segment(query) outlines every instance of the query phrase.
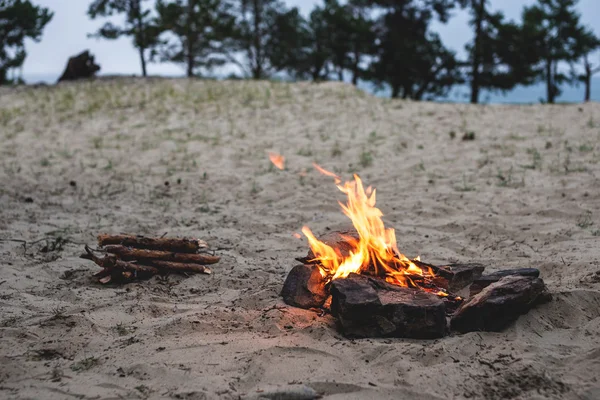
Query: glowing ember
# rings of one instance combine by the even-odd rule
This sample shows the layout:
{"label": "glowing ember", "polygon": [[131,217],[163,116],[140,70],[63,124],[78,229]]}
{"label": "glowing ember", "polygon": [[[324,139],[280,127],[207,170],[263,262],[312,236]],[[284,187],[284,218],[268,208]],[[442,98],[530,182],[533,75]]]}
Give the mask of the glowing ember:
{"label": "glowing ember", "polygon": [[[376,191],[370,187],[365,188],[359,176],[354,175],[354,180],[343,184],[339,176],[314,164],[315,168],[323,174],[334,178],[338,189],[347,195],[347,204],[339,203],[344,213],[352,222],[358,234],[358,240],[351,237],[344,237],[351,249],[347,256],[343,256],[340,251],[322,242],[316,238],[308,227],[304,226],[301,230],[307,238],[311,249],[315,257],[312,261],[318,263],[322,276],[330,280],[347,277],[351,273],[367,274],[383,278],[389,283],[407,287],[420,287],[417,281],[422,282],[429,281],[433,276],[433,272],[429,267],[425,270],[415,264],[418,259],[410,260],[398,250],[394,228],[386,228],[381,218],[384,214],[375,206],[376,200]],[[444,296],[444,291],[436,294]]]}
{"label": "glowing ember", "polygon": [[272,163],[279,169],[282,170],[284,169],[285,161],[285,157],[277,153],[271,152],[269,152],[269,158]]}

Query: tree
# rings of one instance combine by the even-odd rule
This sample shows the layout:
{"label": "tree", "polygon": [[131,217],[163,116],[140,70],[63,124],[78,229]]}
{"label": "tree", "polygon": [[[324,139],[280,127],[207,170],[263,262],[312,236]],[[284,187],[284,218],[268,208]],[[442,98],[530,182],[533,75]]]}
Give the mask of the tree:
{"label": "tree", "polygon": [[110,17],[116,14],[125,14],[125,23],[121,26],[117,26],[110,22],[106,22],[96,33],[91,36],[112,40],[117,39],[122,36],[128,36],[132,37],[134,46],[138,49],[141,65],[142,75],[147,76],[146,64],[147,57],[146,52],[157,45],[160,32],[159,27],[154,23],[152,18],[148,9],[143,9],[142,4],[147,0],[93,0],[88,9],[88,14],[91,19],[95,19],[98,17]]}
{"label": "tree", "polygon": [[26,37],[38,42],[41,38],[43,30],[52,18],[53,14],[49,9],[34,5],[28,0],[0,0],[0,84],[5,84],[11,82],[8,76],[8,72],[12,69],[18,68],[22,66],[26,58],[26,54],[24,43]]}
{"label": "tree", "polygon": [[530,45],[527,51],[538,56],[540,61],[536,64],[536,73],[537,79],[546,83],[546,102],[554,103],[557,96],[561,94],[560,85],[566,83],[573,83],[576,78],[560,69],[561,63],[574,63],[584,55],[582,52],[585,47],[581,43],[586,40],[585,31],[580,24],[580,16],[575,9],[579,0],[538,0],[537,4],[525,8],[523,14],[523,23]]}
{"label": "tree", "polygon": [[579,81],[584,83],[585,87],[584,101],[586,102],[590,101],[591,95],[591,83],[593,75],[600,72],[600,65],[593,65],[590,61],[590,55],[595,51],[600,48],[600,38],[596,37],[592,31],[582,27],[582,31],[581,33],[582,39],[579,43],[579,48],[577,49],[577,53],[582,54],[581,58],[583,66],[583,73],[576,76]]}
{"label": "tree", "polygon": [[531,67],[537,60],[531,57],[524,48],[523,31],[520,25],[504,21],[504,16],[501,12],[489,13],[488,0],[461,0],[461,5],[470,9],[471,17],[470,23],[473,27],[474,33],[473,41],[465,46],[468,54],[468,70],[467,74],[470,78],[471,94],[470,102],[475,104],[479,102],[479,96],[482,89],[506,91],[513,88],[518,84],[528,84],[533,80],[534,74]]}
{"label": "tree", "polygon": [[230,57],[229,53],[235,30],[235,17],[232,13],[232,4],[227,0],[178,0],[167,2],[163,0],[158,0],[156,6],[158,17],[157,25],[173,34],[171,40],[166,40],[159,46],[159,53],[161,61],[168,61],[186,65],[187,76],[191,77],[197,75],[201,69],[210,70],[216,66],[224,65]]}
{"label": "tree", "polygon": [[422,2],[407,0],[400,2],[386,0],[380,2],[388,9],[377,20],[375,30],[378,43],[375,58],[370,67],[370,76],[378,85],[387,84],[391,87],[391,96],[415,99],[432,98],[445,95],[453,85],[462,81],[461,74],[454,53],[444,47],[438,35],[429,30],[429,25],[435,13],[445,22],[450,2],[440,1]]}
{"label": "tree", "polygon": [[245,62],[240,62],[232,60],[254,79],[263,79],[276,69],[271,64],[272,54],[281,38],[277,38],[275,33],[277,30],[273,28],[276,23],[281,23],[281,17],[288,12],[281,0],[240,0],[240,6],[238,14],[238,26],[239,30],[236,37],[237,49],[245,54]]}

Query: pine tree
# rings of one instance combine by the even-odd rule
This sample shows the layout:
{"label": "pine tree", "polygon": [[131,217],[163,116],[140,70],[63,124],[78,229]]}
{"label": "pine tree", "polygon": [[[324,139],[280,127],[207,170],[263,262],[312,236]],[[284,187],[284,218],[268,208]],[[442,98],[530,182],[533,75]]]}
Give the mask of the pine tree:
{"label": "pine tree", "polygon": [[34,5],[30,0],[0,0],[0,85],[13,82],[8,77],[9,71],[21,67],[26,59],[25,43],[25,39],[28,38],[38,42],[41,38],[43,30],[52,18],[53,14],[49,9]]}
{"label": "pine tree", "polygon": [[116,14],[125,14],[125,22],[121,27],[110,22],[106,22],[95,34],[89,35],[92,36],[112,40],[117,39],[122,36],[127,36],[132,37],[134,46],[138,49],[143,77],[147,75],[147,56],[146,52],[152,49],[157,45],[160,29],[154,23],[149,9],[144,9],[143,4],[146,0],[93,0],[88,9],[88,14],[91,19],[95,19],[99,17],[110,17]]}
{"label": "pine tree", "polygon": [[178,0],[170,1],[158,0],[156,6],[158,16],[157,23],[163,31],[171,32],[171,37],[160,44],[158,52],[161,61],[167,61],[185,65],[188,77],[196,76],[203,70],[210,71],[213,67],[224,65],[230,58],[231,43],[235,30],[235,17],[232,13],[232,4],[227,0]]}
{"label": "pine tree", "polygon": [[540,61],[536,63],[535,70],[538,80],[546,83],[546,101],[553,104],[561,92],[560,84],[576,82],[576,77],[564,71],[565,64],[571,64],[577,62],[584,54],[583,42],[587,40],[584,30],[580,23],[580,16],[575,8],[579,0],[538,0],[536,5],[524,8],[523,21],[525,32],[527,33],[529,46],[525,51],[538,57]]}
{"label": "pine tree", "polygon": [[454,84],[462,82],[459,65],[453,52],[445,48],[438,35],[430,31],[429,26],[435,14],[444,22],[447,18],[452,2],[446,1],[423,1],[407,0],[400,2],[388,0],[380,0],[381,9],[377,10],[381,15],[376,22],[375,31],[378,43],[374,61],[370,67],[369,76],[379,85],[388,84],[391,89],[391,96],[415,99],[432,98],[445,95]]}

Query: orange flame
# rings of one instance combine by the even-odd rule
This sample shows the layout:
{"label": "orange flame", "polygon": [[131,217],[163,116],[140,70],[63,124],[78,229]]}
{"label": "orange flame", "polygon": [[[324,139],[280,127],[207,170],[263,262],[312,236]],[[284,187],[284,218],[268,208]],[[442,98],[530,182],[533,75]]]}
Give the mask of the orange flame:
{"label": "orange flame", "polygon": [[277,153],[271,152],[269,152],[269,158],[272,163],[279,169],[282,170],[284,169],[285,161],[285,157]]}
{"label": "orange flame", "polygon": [[324,169],[316,164],[312,164],[318,171],[335,179],[336,185],[347,197],[347,204],[339,202],[344,214],[349,217],[360,239],[345,238],[351,248],[348,256],[342,256],[340,251],[318,240],[309,228],[305,226],[301,230],[307,238],[312,251],[324,277],[334,279],[346,277],[351,273],[364,273],[370,275],[380,276],[390,283],[402,286],[416,287],[418,285],[411,279],[418,276],[423,277],[434,277],[431,269],[424,270],[400,252],[397,247],[394,228],[385,228],[382,218],[383,214],[376,206],[376,190],[369,187],[365,189],[361,180],[358,175],[354,175],[354,180],[341,185],[341,179],[335,174]]}

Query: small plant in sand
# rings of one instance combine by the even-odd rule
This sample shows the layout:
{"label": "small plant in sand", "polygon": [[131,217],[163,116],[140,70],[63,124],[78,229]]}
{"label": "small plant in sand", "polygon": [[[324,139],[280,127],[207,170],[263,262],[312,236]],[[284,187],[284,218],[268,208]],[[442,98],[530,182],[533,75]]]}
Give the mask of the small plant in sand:
{"label": "small plant in sand", "polygon": [[373,163],[373,156],[371,152],[367,151],[363,151],[360,155],[359,162],[360,166],[364,168],[371,166]]}
{"label": "small plant in sand", "polygon": [[340,146],[339,142],[335,141],[334,145],[331,152],[332,157],[338,157],[342,155],[342,150]]}
{"label": "small plant in sand", "polygon": [[523,166],[523,168],[530,169],[537,169],[537,170],[541,169],[542,163],[542,157],[538,150],[535,148],[530,148],[526,150],[527,152],[531,157],[531,163]]}
{"label": "small plant in sand", "polygon": [[525,186],[525,182],[523,176],[519,181],[514,175],[514,171],[512,165],[508,170],[504,171],[502,169],[498,169],[496,177],[498,180],[497,185],[501,187],[506,187],[517,188]]}
{"label": "small plant in sand", "polygon": [[99,363],[99,359],[95,357],[88,357],[86,358],[81,360],[71,365],[71,370],[75,372],[81,372],[86,371],[98,365]]}
{"label": "small plant in sand", "polygon": [[470,185],[467,181],[466,175],[464,173],[463,175],[461,185],[457,186],[455,186],[455,190],[461,192],[468,192],[475,191],[476,189],[474,186]]}
{"label": "small plant in sand", "polygon": [[592,212],[590,211],[586,211],[585,213],[580,215],[577,220],[577,226],[583,229],[589,228],[590,227],[594,224],[592,218]]}

